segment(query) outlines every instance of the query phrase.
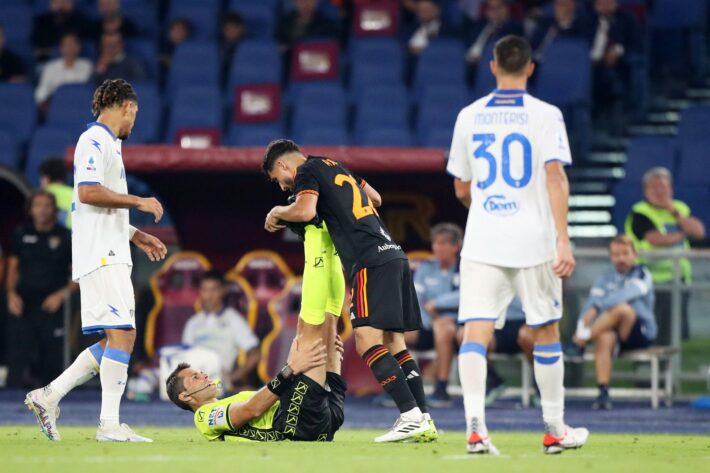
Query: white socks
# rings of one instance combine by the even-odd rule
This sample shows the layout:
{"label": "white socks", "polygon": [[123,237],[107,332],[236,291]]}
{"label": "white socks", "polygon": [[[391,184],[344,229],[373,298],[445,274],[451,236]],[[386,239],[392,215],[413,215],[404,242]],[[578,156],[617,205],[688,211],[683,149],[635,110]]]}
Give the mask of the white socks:
{"label": "white socks", "polygon": [[423,418],[423,414],[418,406],[405,412],[401,413],[401,418],[408,421],[420,422]]}
{"label": "white socks", "polygon": [[106,427],[119,424],[119,410],[121,398],[125,389],[127,378],[127,369],[130,358],[130,354],[107,346],[101,361],[100,375],[102,391],[102,404],[100,418],[101,426]]}
{"label": "white socks", "polygon": [[541,403],[546,432],[556,437],[560,437],[564,435],[565,428],[564,421],[564,367],[561,344],[559,342],[548,344],[535,344],[533,353],[534,357],[534,369],[535,379],[541,395]]}
{"label": "white socks", "polygon": [[83,351],[79,355],[71,365],[54,380],[44,388],[44,394],[45,398],[49,403],[58,404],[64,396],[74,388],[83,384],[93,377],[99,372],[99,368],[103,354],[103,350],[98,342]]}
{"label": "white socks", "polygon": [[486,437],[488,433],[485,421],[485,396],[487,372],[486,347],[476,342],[466,342],[461,345],[459,352],[459,373],[463,394],[467,434],[467,439],[474,430],[482,437]]}

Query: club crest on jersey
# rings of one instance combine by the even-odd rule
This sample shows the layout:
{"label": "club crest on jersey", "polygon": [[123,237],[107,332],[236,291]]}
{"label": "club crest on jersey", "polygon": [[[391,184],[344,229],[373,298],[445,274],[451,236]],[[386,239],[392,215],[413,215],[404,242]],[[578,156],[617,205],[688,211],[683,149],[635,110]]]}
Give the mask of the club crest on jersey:
{"label": "club crest on jersey", "polygon": [[504,195],[492,195],[486,199],[483,205],[484,210],[489,213],[498,216],[509,216],[518,212],[519,208],[519,204],[514,200],[510,200]]}
{"label": "club crest on jersey", "polygon": [[216,407],[209,412],[208,419],[208,426],[212,427],[226,424],[225,416],[225,411],[224,407]]}

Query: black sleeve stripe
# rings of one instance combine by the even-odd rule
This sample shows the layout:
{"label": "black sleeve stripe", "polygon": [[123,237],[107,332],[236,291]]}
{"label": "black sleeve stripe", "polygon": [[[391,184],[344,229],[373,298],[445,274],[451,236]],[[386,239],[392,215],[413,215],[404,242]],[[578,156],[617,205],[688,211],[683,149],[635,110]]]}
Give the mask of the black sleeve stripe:
{"label": "black sleeve stripe", "polygon": [[225,414],[227,423],[230,430],[230,431],[234,431],[236,430],[233,426],[231,422],[230,415],[230,411],[231,403],[226,406],[226,410]]}

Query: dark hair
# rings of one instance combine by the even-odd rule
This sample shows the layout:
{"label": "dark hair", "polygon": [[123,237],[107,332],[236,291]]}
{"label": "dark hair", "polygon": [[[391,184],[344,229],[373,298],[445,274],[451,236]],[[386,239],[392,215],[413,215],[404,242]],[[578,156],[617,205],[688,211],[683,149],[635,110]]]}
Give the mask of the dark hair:
{"label": "dark hair", "polygon": [[81,44],[81,39],[79,34],[76,30],[70,29],[66,29],[61,33],[60,40],[60,44],[65,38],[69,37],[73,37],[77,42]]}
{"label": "dark hair", "polygon": [[446,236],[452,245],[461,245],[463,238],[463,232],[460,226],[454,223],[445,222],[437,224],[432,227],[430,232],[432,241],[436,236],[441,234]]}
{"label": "dark hair", "polygon": [[53,194],[48,191],[44,190],[37,190],[33,191],[27,201],[27,205],[26,209],[29,216],[33,204],[36,198],[43,196],[49,198],[56,211],[58,208],[56,198]]}
{"label": "dark hair", "polygon": [[170,29],[174,26],[178,25],[182,25],[186,30],[189,37],[191,35],[193,30],[193,26],[191,22],[187,19],[182,17],[178,17],[171,21],[168,29]]}
{"label": "dark hair", "polygon": [[185,402],[180,399],[179,396],[185,389],[183,379],[178,375],[181,371],[190,367],[189,363],[180,363],[167,378],[166,383],[166,388],[167,394],[170,400],[179,407],[185,410],[192,411],[191,407]]}
{"label": "dark hair", "polygon": [[231,23],[236,25],[243,26],[243,19],[241,15],[236,12],[230,11],[223,15],[222,20],[222,25],[229,24]]}
{"label": "dark hair", "polygon": [[97,88],[94,94],[92,104],[92,113],[96,116],[100,115],[102,110],[115,106],[121,106],[124,102],[129,101],[138,102],[137,96],[131,85],[123,79],[107,79]]}
{"label": "dark hair", "polygon": [[293,152],[300,152],[299,146],[293,141],[286,139],[280,139],[272,141],[268,146],[263,158],[262,167],[263,171],[267,176],[271,172],[276,161],[283,155]]}
{"label": "dark hair", "polygon": [[225,282],[223,273],[218,270],[213,269],[205,272],[202,277],[201,282],[205,281],[210,280],[216,281],[222,285],[224,285]]}
{"label": "dark hair", "polygon": [[64,160],[59,157],[50,157],[41,163],[40,168],[40,176],[46,176],[52,182],[65,182],[67,174],[67,168]]}
{"label": "dark hair", "polygon": [[527,40],[522,37],[514,35],[507,35],[499,40],[495,45],[494,50],[494,57],[498,68],[507,73],[514,74],[522,73],[531,61],[532,55],[532,51],[530,45]]}

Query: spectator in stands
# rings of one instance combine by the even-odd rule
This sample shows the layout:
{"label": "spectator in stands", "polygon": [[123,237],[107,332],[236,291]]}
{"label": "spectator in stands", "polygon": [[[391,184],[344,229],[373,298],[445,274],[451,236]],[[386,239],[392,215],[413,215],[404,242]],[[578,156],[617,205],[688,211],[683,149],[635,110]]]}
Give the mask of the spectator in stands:
{"label": "spectator in stands", "polygon": [[466,55],[466,60],[471,64],[475,64],[479,62],[487,46],[494,43],[504,36],[512,34],[522,36],[524,33],[522,23],[511,19],[510,4],[508,0],[486,0],[485,18],[475,22],[471,25],[465,28],[467,39],[469,45]]}
{"label": "spectator in stands", "polygon": [[442,16],[441,6],[438,0],[417,0],[416,5],[416,12],[417,20],[414,26],[414,31],[409,35],[408,45],[409,53],[413,55],[419,55],[432,39],[445,36],[453,36],[454,34],[451,27],[447,25]]}
{"label": "spectator in stands", "polygon": [[230,68],[232,59],[235,51],[247,32],[242,18],[240,14],[235,12],[228,12],[222,17],[221,32],[220,53],[222,76],[225,80]]}
{"label": "spectator in stands", "polygon": [[450,398],[447,392],[448,379],[453,358],[456,335],[459,298],[459,254],[462,246],[463,232],[458,225],[451,223],[440,223],[431,228],[431,237],[433,258],[420,264],[414,276],[414,282],[422,314],[423,329],[418,332],[406,332],[405,343],[416,350],[428,350],[435,347],[436,353],[436,388],[430,399],[432,405],[450,403]]}
{"label": "spectator in stands", "polygon": [[103,34],[118,32],[125,38],[136,36],[140,33],[137,28],[131,20],[123,16],[121,12],[121,4],[120,0],[98,0],[99,19],[95,21],[93,34],[96,41],[100,41]]}
{"label": "spectator in stands", "polygon": [[48,106],[48,102],[54,92],[62,85],[78,83],[85,83],[90,79],[93,68],[92,62],[87,59],[79,57],[81,49],[81,43],[78,35],[73,32],[67,32],[62,35],[60,47],[60,51],[61,57],[48,62],[43,69],[35,94],[35,99],[42,111],[46,112]]}
{"label": "spectator in stands", "polygon": [[101,38],[101,48],[94,75],[94,81],[99,84],[108,79],[123,79],[130,82],[143,80],[146,79],[146,73],[142,64],[137,58],[127,55],[124,48],[123,38],[120,32],[113,32],[111,33],[104,33]]}
{"label": "spectator in stands", "polygon": [[[6,283],[8,312],[10,316],[7,321],[8,387],[15,388],[25,387],[29,384],[38,386],[47,384],[62,371],[62,353],[64,329],[62,307],[67,291],[77,291],[78,285],[70,282],[71,260],[71,236],[67,229],[56,223],[57,208],[54,196],[46,191],[38,191],[31,196],[29,202],[29,221],[16,230],[8,262],[8,274]],[[25,372],[31,365],[38,379],[28,382]]]}
{"label": "spectator in stands", "polygon": [[52,53],[53,48],[59,45],[61,39],[65,32],[70,31],[76,32],[82,38],[86,38],[90,33],[91,27],[89,22],[85,17],[75,10],[74,0],[49,0],[49,11],[34,18],[32,37],[32,42],[35,58],[40,62],[46,61]]}
{"label": "spectator in stands", "polygon": [[24,82],[27,80],[26,69],[22,59],[17,54],[6,48],[5,40],[6,40],[2,27],[0,27],[0,82]]}
{"label": "spectator in stands", "polygon": [[67,173],[67,167],[63,158],[59,157],[55,157],[45,160],[40,166],[40,185],[42,189],[52,194],[55,198],[58,209],[58,222],[71,231],[71,225],[73,192],[73,188],[66,183]]}
{"label": "spectator in stands", "polygon": [[599,394],[593,405],[594,409],[611,409],[612,405],[608,390],[611,377],[613,355],[618,343],[622,350],[640,349],[649,347],[653,342],[657,333],[657,327],[654,315],[654,293],[652,276],[645,266],[635,264],[637,255],[632,238],[620,234],[609,243],[610,258],[614,268],[599,276],[590,291],[590,295],[579,317],[576,332],[572,339],[581,356],[586,345],[592,341],[595,343],[595,365]]}
{"label": "spectator in stands", "polygon": [[193,30],[192,25],[189,21],[183,18],[176,18],[169,25],[166,37],[161,46],[160,55],[160,63],[164,70],[167,70],[170,66],[173,53],[178,46],[189,39],[192,35]]}
{"label": "spectator in stands", "polygon": [[641,35],[635,17],[629,12],[619,9],[617,0],[595,0],[594,4],[595,16],[592,26],[589,30],[591,47],[590,55],[593,65],[593,93],[595,106],[600,112],[598,119],[599,125],[606,124],[607,131],[613,134],[622,134],[624,125],[623,100],[629,87],[630,73],[629,57],[641,51]]}
{"label": "spectator in stands", "polygon": [[[690,249],[690,240],[702,240],[706,235],[704,223],[692,216],[690,207],[682,201],[673,199],[673,183],[670,171],[661,167],[655,167],[646,172],[643,177],[643,187],[645,200],[635,204],[625,222],[625,231],[633,240],[638,250],[644,252],[674,249],[685,250]],[[656,297],[656,312],[659,316],[659,343],[665,345],[670,343],[671,294],[667,292],[659,292]],[[646,261],[642,258],[647,264],[655,284],[671,283],[674,278],[674,265],[672,259],[650,260]],[[689,293],[682,292],[682,337],[687,340],[689,334],[688,307]],[[679,261],[680,277],[683,284],[690,284],[692,279],[692,268],[689,260],[683,256]]]}
{"label": "spectator in stands", "polygon": [[276,33],[277,40],[285,51],[295,44],[305,39],[317,37],[325,37],[337,39],[339,36],[339,29],[336,22],[317,10],[317,0],[294,0],[295,8],[281,16],[278,23]]}
{"label": "spectator in stands", "polygon": [[[508,355],[524,354],[532,367],[533,363],[533,353],[534,342],[532,329],[526,325],[522,304],[518,297],[515,297],[507,309],[505,325],[500,329],[496,329],[492,340],[488,347],[488,353],[496,353]],[[502,394],[506,387],[505,382],[489,360],[486,384],[486,405],[490,405]],[[459,336],[463,340],[462,330]]]}
{"label": "spectator in stands", "polygon": [[[244,318],[233,308],[225,305],[226,288],[222,274],[217,271],[208,271],[204,276],[200,285],[200,301],[203,309],[188,320],[184,329],[182,341],[185,345],[206,347],[215,351],[223,363],[224,380],[228,381],[233,387],[242,386],[254,386],[258,381],[256,374],[256,369],[261,357],[260,353],[259,342]],[[240,350],[246,353],[244,364],[238,365],[237,361]]]}
{"label": "spectator in stands", "polygon": [[589,36],[587,22],[576,8],[575,0],[554,0],[554,16],[542,18],[535,29],[531,37],[531,45],[534,51],[535,60],[539,60],[547,47],[551,43],[557,38],[572,38],[587,39]]}

